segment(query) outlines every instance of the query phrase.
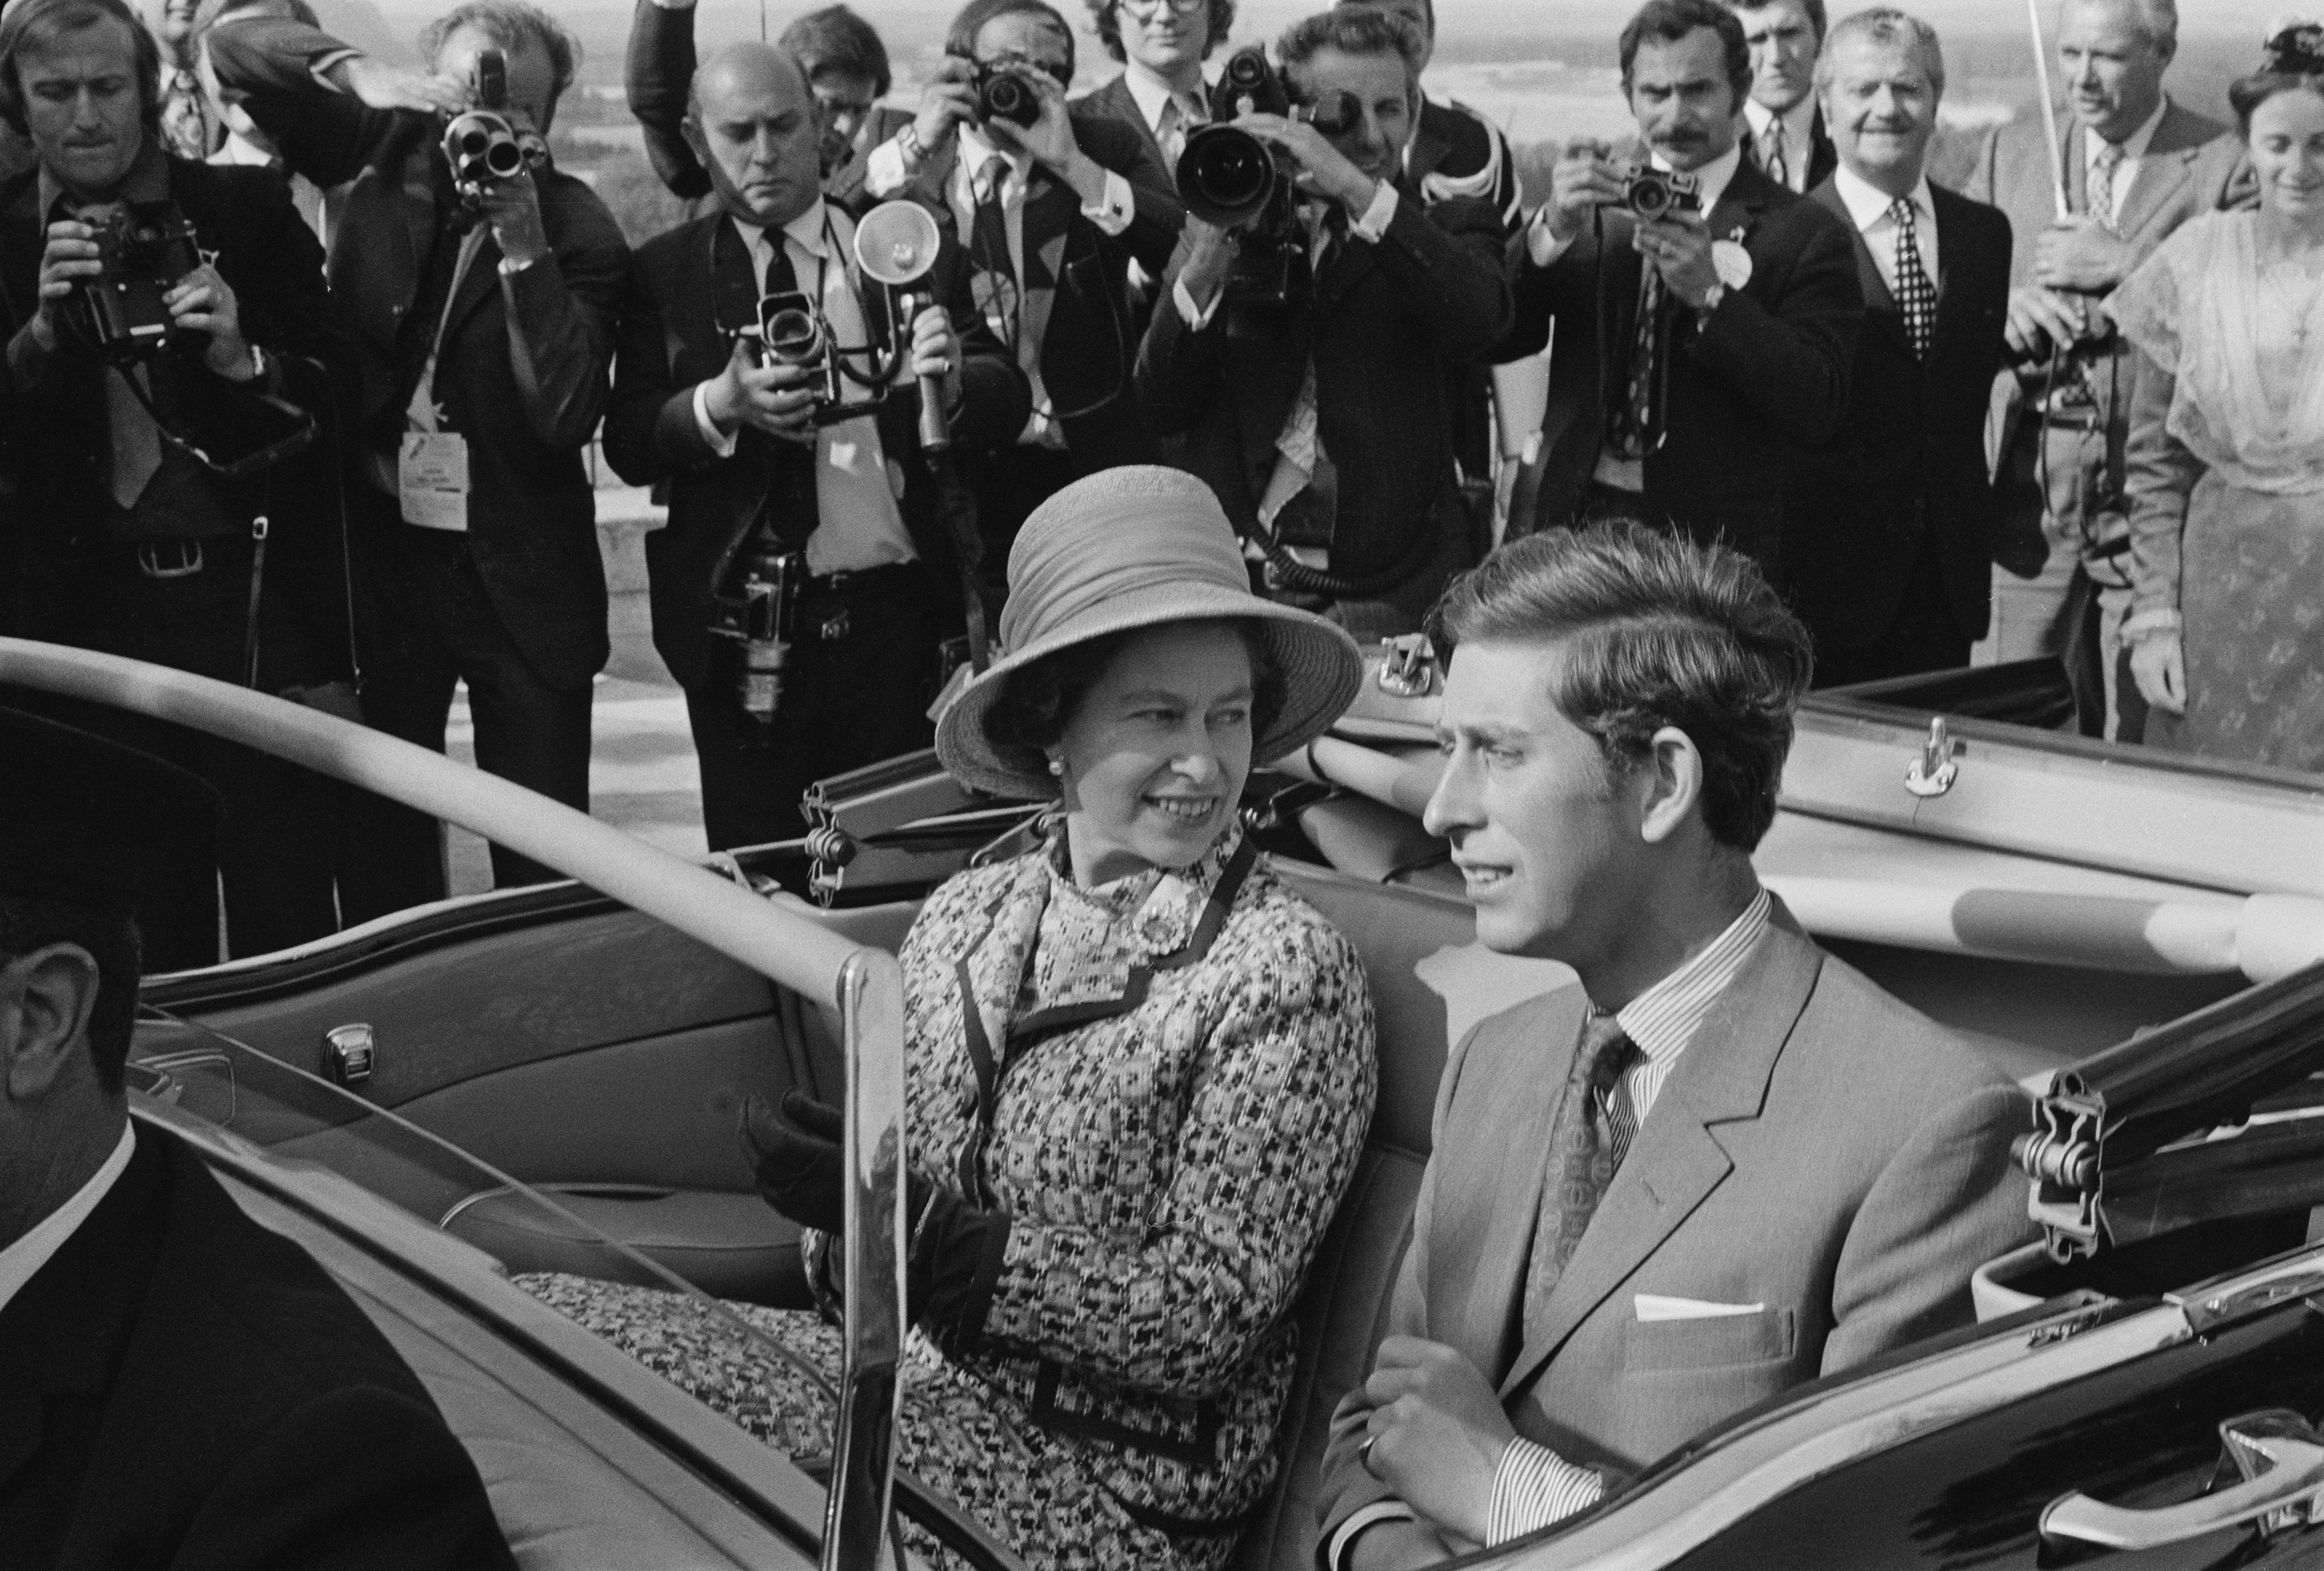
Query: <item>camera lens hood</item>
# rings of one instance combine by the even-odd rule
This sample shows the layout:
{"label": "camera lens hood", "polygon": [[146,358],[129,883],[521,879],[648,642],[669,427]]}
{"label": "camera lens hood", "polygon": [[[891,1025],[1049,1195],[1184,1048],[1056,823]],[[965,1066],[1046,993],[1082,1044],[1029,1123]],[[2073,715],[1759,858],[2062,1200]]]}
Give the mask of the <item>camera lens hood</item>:
{"label": "camera lens hood", "polygon": [[1231,125],[1208,125],[1190,133],[1176,171],[1180,193],[1190,213],[1222,228],[1231,228],[1259,214],[1273,195],[1279,177],[1271,148],[1251,133]]}

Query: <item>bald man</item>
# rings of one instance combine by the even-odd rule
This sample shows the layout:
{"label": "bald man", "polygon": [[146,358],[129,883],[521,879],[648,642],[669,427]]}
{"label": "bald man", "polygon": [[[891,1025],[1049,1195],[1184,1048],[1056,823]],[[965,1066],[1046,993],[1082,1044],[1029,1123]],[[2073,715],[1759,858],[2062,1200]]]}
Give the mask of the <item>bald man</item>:
{"label": "bald man", "polygon": [[[2016,236],[2006,340],[2015,368],[1997,377],[1993,409],[2000,455],[1990,633],[1974,652],[1977,664],[2061,654],[2074,684],[2083,734],[2139,739],[2144,707],[2120,672],[2119,622],[2127,606],[2127,520],[2121,489],[2129,390],[2127,354],[2098,302],[2184,221],[2201,213],[2250,202],[2255,190],[2230,128],[2172,101],[2163,79],[2175,54],[2177,15],[2173,0],[2064,0],[2053,35],[2058,82],[2067,100],[2056,125],[2063,169],[2052,168],[2045,129],[2031,116],[2004,125],[1987,138],[1961,194],[2002,208]],[[2070,216],[2058,216],[2056,189],[2061,177]]]}
{"label": "bald man", "polygon": [[[963,627],[977,561],[973,522],[919,446],[920,375],[936,375],[956,442],[1007,443],[1030,413],[1028,383],[974,311],[964,257],[947,237],[908,314],[853,265],[856,214],[825,199],[820,187],[819,117],[808,81],[796,62],[762,43],[731,44],[705,60],[695,75],[682,134],[710,176],[718,209],[648,242],[636,254],[637,299],[623,326],[604,439],[608,461],[631,484],[669,483],[669,524],[647,541],[655,643],[686,693],[699,761],[707,840],[714,850],[795,837],[804,831],[797,804],[812,781],[928,745],[927,710],[941,677],[941,646]],[[817,420],[817,372],[768,361],[754,337],[761,298],[798,291],[825,316],[834,344],[876,347],[846,359],[845,402],[877,404],[853,419]],[[798,586],[788,660],[772,707],[746,646],[713,632],[722,606],[746,597],[753,582]]]}

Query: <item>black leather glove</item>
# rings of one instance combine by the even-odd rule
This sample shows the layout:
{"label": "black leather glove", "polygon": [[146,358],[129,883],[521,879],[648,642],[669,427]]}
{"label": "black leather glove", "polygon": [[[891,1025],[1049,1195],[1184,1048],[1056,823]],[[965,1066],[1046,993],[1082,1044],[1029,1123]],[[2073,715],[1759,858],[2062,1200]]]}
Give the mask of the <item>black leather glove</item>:
{"label": "black leather glove", "polygon": [[[912,1230],[908,1241],[905,1289],[908,1320],[921,1325],[948,1351],[966,1352],[980,1337],[1002,1264],[1011,1220],[1007,1210],[979,1206],[908,1170],[906,1175],[907,1220]],[[837,1238],[843,1232],[846,1172],[844,1156],[844,1118],[840,1112],[794,1089],[786,1093],[778,1111],[753,1095],[743,1105],[742,1134],[753,1158],[760,1193],[781,1215]],[[839,1282],[827,1282],[836,1298]]]}

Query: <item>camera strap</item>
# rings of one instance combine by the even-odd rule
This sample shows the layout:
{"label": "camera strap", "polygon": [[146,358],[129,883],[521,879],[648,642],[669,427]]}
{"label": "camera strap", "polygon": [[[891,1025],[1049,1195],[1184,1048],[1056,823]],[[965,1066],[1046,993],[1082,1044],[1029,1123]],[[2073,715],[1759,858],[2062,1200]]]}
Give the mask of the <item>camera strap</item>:
{"label": "camera strap", "polygon": [[219,460],[171,429],[156,409],[141,378],[124,368],[118,377],[146,413],[161,440],[221,479],[231,481],[259,474],[305,448],[317,436],[318,424],[310,411],[269,393],[253,393],[256,402],[290,423],[290,430],[255,451],[236,459]]}

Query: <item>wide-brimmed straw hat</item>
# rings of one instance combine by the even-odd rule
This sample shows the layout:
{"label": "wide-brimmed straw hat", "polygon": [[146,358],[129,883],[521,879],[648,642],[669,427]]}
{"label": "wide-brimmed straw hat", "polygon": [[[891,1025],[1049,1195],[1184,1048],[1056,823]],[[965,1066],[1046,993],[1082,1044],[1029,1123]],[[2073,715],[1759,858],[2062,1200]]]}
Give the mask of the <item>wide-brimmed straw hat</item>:
{"label": "wide-brimmed straw hat", "polygon": [[1109,469],[1076,481],[1045,501],[1022,525],[1009,561],[1010,599],[1000,624],[997,659],[951,699],[938,719],[936,747],[954,779],[976,790],[1019,799],[1043,799],[1059,791],[1038,753],[994,741],[987,725],[1012,675],[1059,652],[1117,633],[1180,622],[1236,620],[1250,624],[1266,641],[1285,687],[1283,707],[1254,744],[1255,762],[1289,754],[1325,731],[1355,698],[1363,673],[1360,652],[1348,633],[1322,618],[1254,595],[1232,528],[1207,484],[1182,471],[1153,465]]}

